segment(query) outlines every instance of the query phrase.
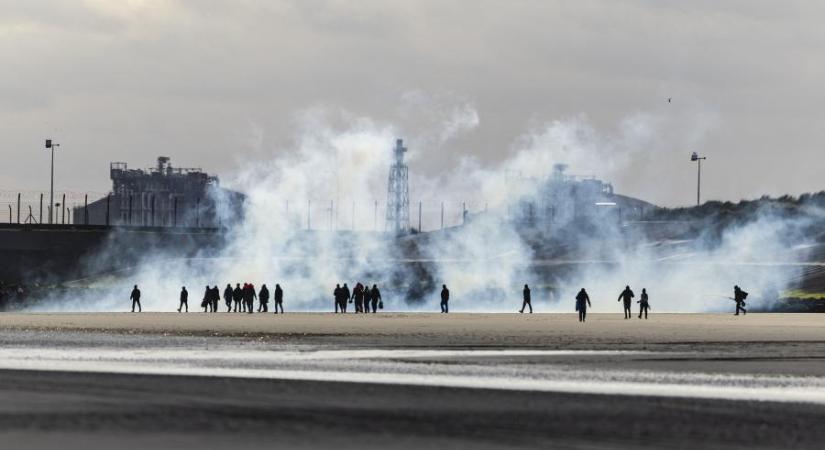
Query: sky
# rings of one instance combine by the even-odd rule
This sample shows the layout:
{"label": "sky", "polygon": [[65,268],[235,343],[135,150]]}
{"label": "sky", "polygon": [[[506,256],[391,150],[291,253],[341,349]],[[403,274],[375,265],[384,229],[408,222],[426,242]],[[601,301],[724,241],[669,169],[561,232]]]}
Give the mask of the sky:
{"label": "sky", "polygon": [[[822,190],[825,82],[825,4],[813,1],[470,1],[86,0],[0,0],[0,192],[45,191],[49,182],[49,155],[42,143],[48,137],[62,144],[56,155],[56,189],[74,192],[107,192],[109,161],[126,161],[132,167],[149,167],[159,155],[171,156],[174,165],[199,167],[230,181],[258,162],[286,158],[315,134],[327,136],[358,129],[377,130],[381,136],[405,138],[410,151],[410,171],[429,180],[463,176],[464,169],[509,170],[524,150],[552,148],[553,161],[541,159],[534,164],[569,163],[574,174],[597,176],[613,183],[616,191],[669,207],[695,203],[696,165],[688,159],[693,150],[707,157],[702,167],[703,199],[732,200]],[[461,196],[464,192],[431,193],[426,195]]]}

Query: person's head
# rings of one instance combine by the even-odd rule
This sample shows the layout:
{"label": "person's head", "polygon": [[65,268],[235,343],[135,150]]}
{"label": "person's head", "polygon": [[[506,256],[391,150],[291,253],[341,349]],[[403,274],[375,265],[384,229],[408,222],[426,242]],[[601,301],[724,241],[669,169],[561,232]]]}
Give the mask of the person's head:
{"label": "person's head", "polygon": [[139,287],[136,285],[134,285],[134,289],[137,289]]}
{"label": "person's head", "polygon": [[443,289],[446,289],[446,284],[444,284],[442,285]]}
{"label": "person's head", "polygon": [[628,286],[627,284],[625,289],[627,290],[630,290],[629,284]]}
{"label": "person's head", "polygon": [[186,289],[185,285],[184,287],[183,285],[182,290],[185,291]]}
{"label": "person's head", "polygon": [[276,283],[276,289],[280,289],[280,285]]}
{"label": "person's head", "polygon": [[336,288],[340,288],[340,284],[336,284]]}
{"label": "person's head", "polygon": [[585,289],[586,288],[581,288],[580,292],[586,292]]}
{"label": "person's head", "polygon": [[236,287],[239,288],[240,288],[240,283],[236,283]]}
{"label": "person's head", "polygon": [[377,285],[375,284],[373,284],[372,288],[375,289],[377,289]]}
{"label": "person's head", "polygon": [[262,284],[262,288],[266,288],[266,284]]}
{"label": "person's head", "polygon": [[231,284],[229,283],[227,283],[227,288],[231,288]]}
{"label": "person's head", "polygon": [[738,285],[735,285],[734,288],[734,290],[738,290],[740,289]]}
{"label": "person's head", "polygon": [[646,293],[646,289],[644,287],[642,290],[642,293]]}
{"label": "person's head", "polygon": [[529,289],[528,285],[526,283],[524,286],[525,289]]}
{"label": "person's head", "polygon": [[344,283],[344,288],[347,288],[348,287],[347,283]]}

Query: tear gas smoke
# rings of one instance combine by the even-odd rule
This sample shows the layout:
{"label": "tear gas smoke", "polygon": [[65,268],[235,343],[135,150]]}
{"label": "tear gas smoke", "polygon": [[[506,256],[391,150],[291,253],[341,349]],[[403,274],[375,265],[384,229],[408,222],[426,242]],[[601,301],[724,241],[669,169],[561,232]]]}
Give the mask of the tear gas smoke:
{"label": "tear gas smoke", "polygon": [[[457,167],[435,177],[415,172],[415,163],[480,124],[478,112],[467,102],[431,113],[423,131],[339,113],[333,122],[327,110],[314,110],[302,115],[295,147],[263,161],[255,161],[223,184],[247,195],[244,217],[226,231],[224,246],[184,258],[165,251],[145,252],[136,268],[114,277],[102,277],[96,282],[109,288],[84,299],[51,298],[38,304],[37,310],[123,310],[132,283],[141,286],[145,310],[174,310],[181,285],[190,289],[190,307],[197,311],[203,287],[249,282],[284,287],[287,311],[330,311],[335,283],[378,283],[390,310],[437,311],[438,293],[443,282],[451,289],[451,309],[458,311],[514,311],[520,304],[521,286],[532,285],[534,306],[539,311],[572,312],[574,294],[582,287],[588,288],[595,311],[620,311],[615,299],[627,283],[639,294],[644,286],[650,294],[653,312],[674,311],[686,312],[730,310],[732,303],[724,299],[737,283],[757,297],[783,288],[800,270],[794,265],[772,265],[799,258],[788,254],[787,247],[806,243],[801,221],[759,212],[745,221],[711,233],[712,224],[692,224],[693,233],[681,232],[658,238],[657,224],[621,222],[615,215],[597,215],[584,222],[573,218],[533,227],[513,219],[512,210],[526,203],[539,205],[543,200],[541,190],[555,163],[569,164],[572,172],[593,172],[607,179],[625,170],[658,133],[662,122],[649,114],[637,114],[622,122],[614,134],[599,133],[584,116],[549,122],[516,139],[504,162],[492,168],[467,155]],[[395,137],[409,136],[411,174],[411,223],[416,228],[418,199],[422,200],[425,229],[439,229],[442,202],[448,203],[447,230],[396,237],[383,232],[387,172]],[[434,101],[416,92],[405,100],[422,110]],[[142,251],[108,247],[90,263],[108,260],[105,252]],[[218,210],[224,224],[233,220],[231,209]],[[468,204],[467,224],[459,205]]]}

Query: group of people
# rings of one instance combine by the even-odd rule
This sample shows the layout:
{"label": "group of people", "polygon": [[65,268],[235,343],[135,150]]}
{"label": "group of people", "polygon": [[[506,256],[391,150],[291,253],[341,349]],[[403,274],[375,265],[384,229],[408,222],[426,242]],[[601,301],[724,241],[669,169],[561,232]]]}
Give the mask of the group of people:
{"label": "group of people", "polygon": [[370,289],[369,285],[358,282],[351,291],[346,282],[342,286],[337,283],[333,292],[335,313],[347,313],[347,304],[350,303],[354,305],[354,313],[376,313],[379,309],[383,309],[383,302],[380,291],[375,283]]}
{"label": "group of people", "polygon": [[[256,294],[256,289],[252,283],[244,283],[243,286],[237,282],[235,288],[231,288],[231,284],[227,284],[223,292],[223,298],[228,312],[240,312],[253,313],[255,300],[259,302],[257,312],[269,312],[270,291],[264,283]],[[218,312],[221,298],[221,292],[217,286],[209,287],[207,284],[201,304],[204,312]],[[274,313],[283,313],[283,289],[276,283],[272,296]],[[185,286],[181,288],[178,312],[188,312],[188,292]],[[137,291],[137,298],[141,297],[136,285],[133,292]]]}
{"label": "group of people", "polygon": [[[346,282],[342,286],[337,283],[333,292],[335,313],[347,313],[347,304],[354,304],[354,313],[375,313],[384,306],[380,291],[375,283],[372,287],[358,282],[351,292]],[[253,313],[255,299],[259,302],[257,312],[268,312],[270,292],[264,283],[258,293],[252,283],[246,283],[242,286],[238,282],[234,289],[227,283],[223,296],[228,312],[242,312]],[[217,285],[211,288],[207,285],[201,305],[205,312],[217,312],[221,295]],[[585,322],[588,307],[592,307],[589,295],[582,287],[575,298],[579,321]],[[617,301],[622,302],[625,320],[632,318],[632,304],[635,294],[628,284],[618,296]],[[737,285],[734,289],[734,297],[730,298],[736,302],[736,315],[746,314],[745,303],[748,294]],[[647,291],[643,288],[638,301],[639,307],[638,319],[648,319],[648,312],[651,308]],[[272,297],[274,305],[274,313],[284,313],[283,304],[283,289],[276,283]],[[443,283],[440,298],[441,313],[449,313],[450,290]],[[522,291],[523,301],[520,313],[529,307],[529,313],[533,312],[530,288],[526,283]],[[130,295],[132,302],[132,312],[141,311],[140,297],[141,293],[136,284]],[[181,291],[178,312],[188,311],[188,292],[184,286]]]}
{"label": "group of people", "polygon": [[[589,296],[585,289],[581,288],[575,298],[576,302],[576,309],[580,322],[586,322],[587,307],[592,307]],[[618,296],[617,301],[623,303],[624,319],[628,319],[632,318],[632,314],[631,310],[633,297],[635,299],[635,294],[628,284]],[[643,288],[639,300],[635,303],[639,304],[639,313],[638,318],[641,319],[644,317],[645,321],[648,317],[648,311],[650,310],[649,297],[645,288]]]}

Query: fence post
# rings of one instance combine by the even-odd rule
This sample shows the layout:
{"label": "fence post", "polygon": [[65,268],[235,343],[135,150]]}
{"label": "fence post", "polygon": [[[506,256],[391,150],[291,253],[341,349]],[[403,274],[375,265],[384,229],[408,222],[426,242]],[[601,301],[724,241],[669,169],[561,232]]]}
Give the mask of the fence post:
{"label": "fence post", "polygon": [[110,224],[110,202],[111,194],[107,194],[106,203],[106,214],[105,225],[108,227]]}
{"label": "fence post", "polygon": [[[61,224],[65,224],[65,220],[66,216],[65,209],[62,212]],[[63,208],[66,208],[65,199],[65,192],[62,197],[62,204]]]}
{"label": "fence post", "polygon": [[88,225],[88,194],[85,194],[84,201],[84,225]]}
{"label": "fence post", "polygon": [[40,197],[40,207],[39,220],[39,224],[43,224],[43,195],[41,192]]}
{"label": "fence post", "polygon": [[19,224],[21,223],[20,218],[20,211],[21,199],[21,195],[22,194],[18,193],[17,200],[17,223]]}

